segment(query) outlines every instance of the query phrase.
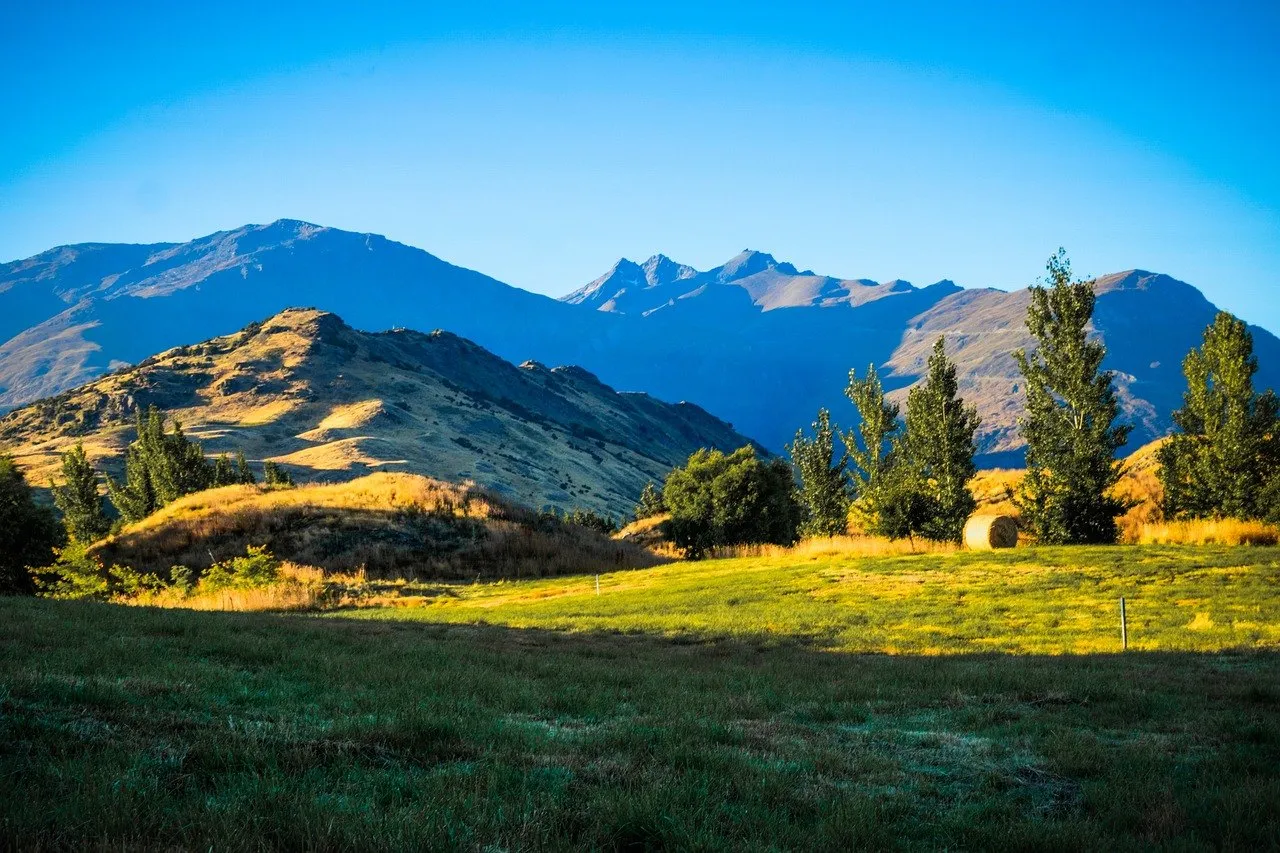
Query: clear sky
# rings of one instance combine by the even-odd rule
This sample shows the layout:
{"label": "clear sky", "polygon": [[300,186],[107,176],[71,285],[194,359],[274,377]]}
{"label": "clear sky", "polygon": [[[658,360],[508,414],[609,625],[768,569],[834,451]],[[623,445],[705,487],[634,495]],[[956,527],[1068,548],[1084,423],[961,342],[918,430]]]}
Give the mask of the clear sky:
{"label": "clear sky", "polygon": [[831,275],[1017,288],[1033,281],[1056,246],[1066,246],[1079,273],[1098,274],[1136,267],[1166,272],[1200,287],[1219,305],[1280,332],[1280,2],[740,3],[441,4],[245,3],[4,3],[0,17],[0,257],[10,261],[62,243],[180,241],[237,225],[286,217],[383,234],[528,289],[558,296],[601,274],[620,255],[639,260],[657,251],[705,269],[749,246]]}

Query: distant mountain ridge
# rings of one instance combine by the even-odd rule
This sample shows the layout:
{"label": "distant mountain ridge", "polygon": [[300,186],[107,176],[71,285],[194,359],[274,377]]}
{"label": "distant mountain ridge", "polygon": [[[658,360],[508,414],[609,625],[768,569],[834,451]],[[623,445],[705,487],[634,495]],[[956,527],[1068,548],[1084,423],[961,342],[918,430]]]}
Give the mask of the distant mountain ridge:
{"label": "distant mountain ridge", "polygon": [[[1021,443],[1015,424],[1024,402],[1012,350],[1032,345],[1024,326],[1027,290],[964,289],[947,280],[924,286],[817,274],[759,251],[746,251],[705,272],[658,254],[640,264],[624,259],[598,278],[560,300],[533,294],[376,235],[352,233],[291,220],[224,231],[185,243],[142,246],[96,244],[62,247],[0,267],[0,409],[54,394],[171,347],[225,334],[293,305],[306,304],[336,312],[358,329],[443,328],[475,341],[506,360],[581,365],[613,388],[646,391],[664,399],[692,400],[777,453],[824,405],[845,425],[853,419],[842,393],[850,369],[878,365],[891,391],[899,397],[921,376],[929,347],[942,334],[959,366],[962,390],[985,418],[979,437],[982,464],[1018,465]],[[1108,345],[1106,367],[1115,371],[1125,416],[1135,424],[1132,449],[1166,432],[1183,391],[1180,363],[1217,310],[1196,288],[1160,273],[1132,270],[1099,277],[1095,329]],[[1280,339],[1254,326],[1262,387],[1280,386]]]}
{"label": "distant mountain ridge", "polygon": [[701,446],[733,450],[750,441],[694,404],[668,404],[645,394],[619,394],[579,366],[548,368],[533,361],[517,366],[450,332],[396,331],[370,334],[353,329],[331,312],[292,308],[232,335],[172,349],[60,395],[33,403],[0,418],[0,447],[16,456],[42,485],[55,473],[59,453],[81,440],[92,456],[118,476],[135,414],[152,404],[182,421],[186,433],[202,442],[207,453],[245,451],[251,460],[272,460],[287,466],[301,480],[345,479],[378,470],[407,471],[456,482],[473,481],[528,506],[584,507],[619,517],[631,511],[646,481],[657,480]]}
{"label": "distant mountain ridge", "polygon": [[[855,307],[896,294],[916,292],[917,288],[902,279],[881,283],[866,279],[843,279],[817,274],[810,270],[799,271],[790,262],[778,262],[771,254],[747,249],[717,268],[702,272],[658,254],[639,265],[625,258],[621,259],[603,276],[560,299],[565,302],[611,313],[648,315],[684,300],[704,295],[709,289],[726,286],[743,291],[755,307],[765,311],[789,307],[832,307],[843,304]],[[955,290],[961,289],[949,280],[930,285],[934,289]]]}

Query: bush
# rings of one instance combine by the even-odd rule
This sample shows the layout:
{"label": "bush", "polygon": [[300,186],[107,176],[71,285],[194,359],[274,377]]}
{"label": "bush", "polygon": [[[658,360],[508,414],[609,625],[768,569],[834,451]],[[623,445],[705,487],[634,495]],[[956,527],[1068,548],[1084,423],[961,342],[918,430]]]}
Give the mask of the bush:
{"label": "bush", "polygon": [[202,575],[198,587],[200,592],[211,592],[227,589],[251,589],[269,586],[279,578],[280,562],[263,546],[248,546],[245,556],[214,564]]}
{"label": "bush", "polygon": [[104,601],[122,597],[129,598],[147,592],[156,592],[165,588],[164,580],[155,575],[139,572],[127,566],[104,566],[99,559],[88,554],[84,543],[74,541],[57,551],[57,559],[47,571],[39,573],[39,592],[46,597],[67,600],[97,600]]}

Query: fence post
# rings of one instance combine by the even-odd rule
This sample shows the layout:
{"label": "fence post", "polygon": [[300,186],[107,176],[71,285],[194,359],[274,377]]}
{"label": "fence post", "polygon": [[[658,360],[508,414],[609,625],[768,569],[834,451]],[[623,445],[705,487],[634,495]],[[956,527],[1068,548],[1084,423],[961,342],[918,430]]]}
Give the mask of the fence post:
{"label": "fence post", "polygon": [[596,596],[600,596],[600,583],[599,574],[596,574],[595,579]]}
{"label": "fence post", "polygon": [[1125,598],[1121,597],[1119,602],[1120,606],[1121,637],[1122,639],[1122,650],[1127,650],[1127,632],[1126,603]]}

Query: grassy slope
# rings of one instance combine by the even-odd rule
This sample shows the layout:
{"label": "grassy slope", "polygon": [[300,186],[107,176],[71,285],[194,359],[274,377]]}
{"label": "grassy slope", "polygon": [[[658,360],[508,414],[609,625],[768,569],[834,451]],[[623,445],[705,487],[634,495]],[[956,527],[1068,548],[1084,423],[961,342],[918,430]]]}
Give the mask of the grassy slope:
{"label": "grassy slope", "polygon": [[1063,654],[1119,651],[1118,598],[1126,596],[1131,649],[1212,651],[1235,648],[1280,648],[1280,549],[1157,547],[1030,548],[1014,551],[872,558],[830,557],[817,553],[783,557],[676,563],[650,570],[602,575],[600,597],[591,577],[444,588],[422,608],[360,611],[353,618],[493,623],[521,628],[618,631],[702,638],[799,639],[811,645],[845,652],[930,654],[986,652]]}
{"label": "grassy slope", "polygon": [[[1280,843],[1280,658],[1277,654],[1279,551],[1259,549],[1116,549],[866,560],[859,566],[825,561],[727,561],[602,576],[600,597],[582,579],[439,588],[438,605],[313,617],[199,613],[27,600],[0,600],[0,845],[109,843],[183,846],[615,848],[635,843],[684,848],[1002,847],[1274,847]],[[1125,655],[867,655],[857,649],[1048,651],[1115,648],[1113,597],[1130,595],[1139,650]]]}
{"label": "grassy slope", "polygon": [[538,517],[537,513],[470,485],[455,485],[412,474],[381,472],[338,484],[312,484],[286,489],[244,485],[223,487],[188,495],[94,545],[90,552],[106,565],[121,564],[164,577],[174,564],[204,570],[213,562],[245,553],[248,546],[265,546],[279,558],[335,572],[367,570],[370,575],[470,579],[480,577],[533,577],[587,571],[602,565],[621,568],[654,565],[662,559],[633,543],[617,542],[588,529]]}

